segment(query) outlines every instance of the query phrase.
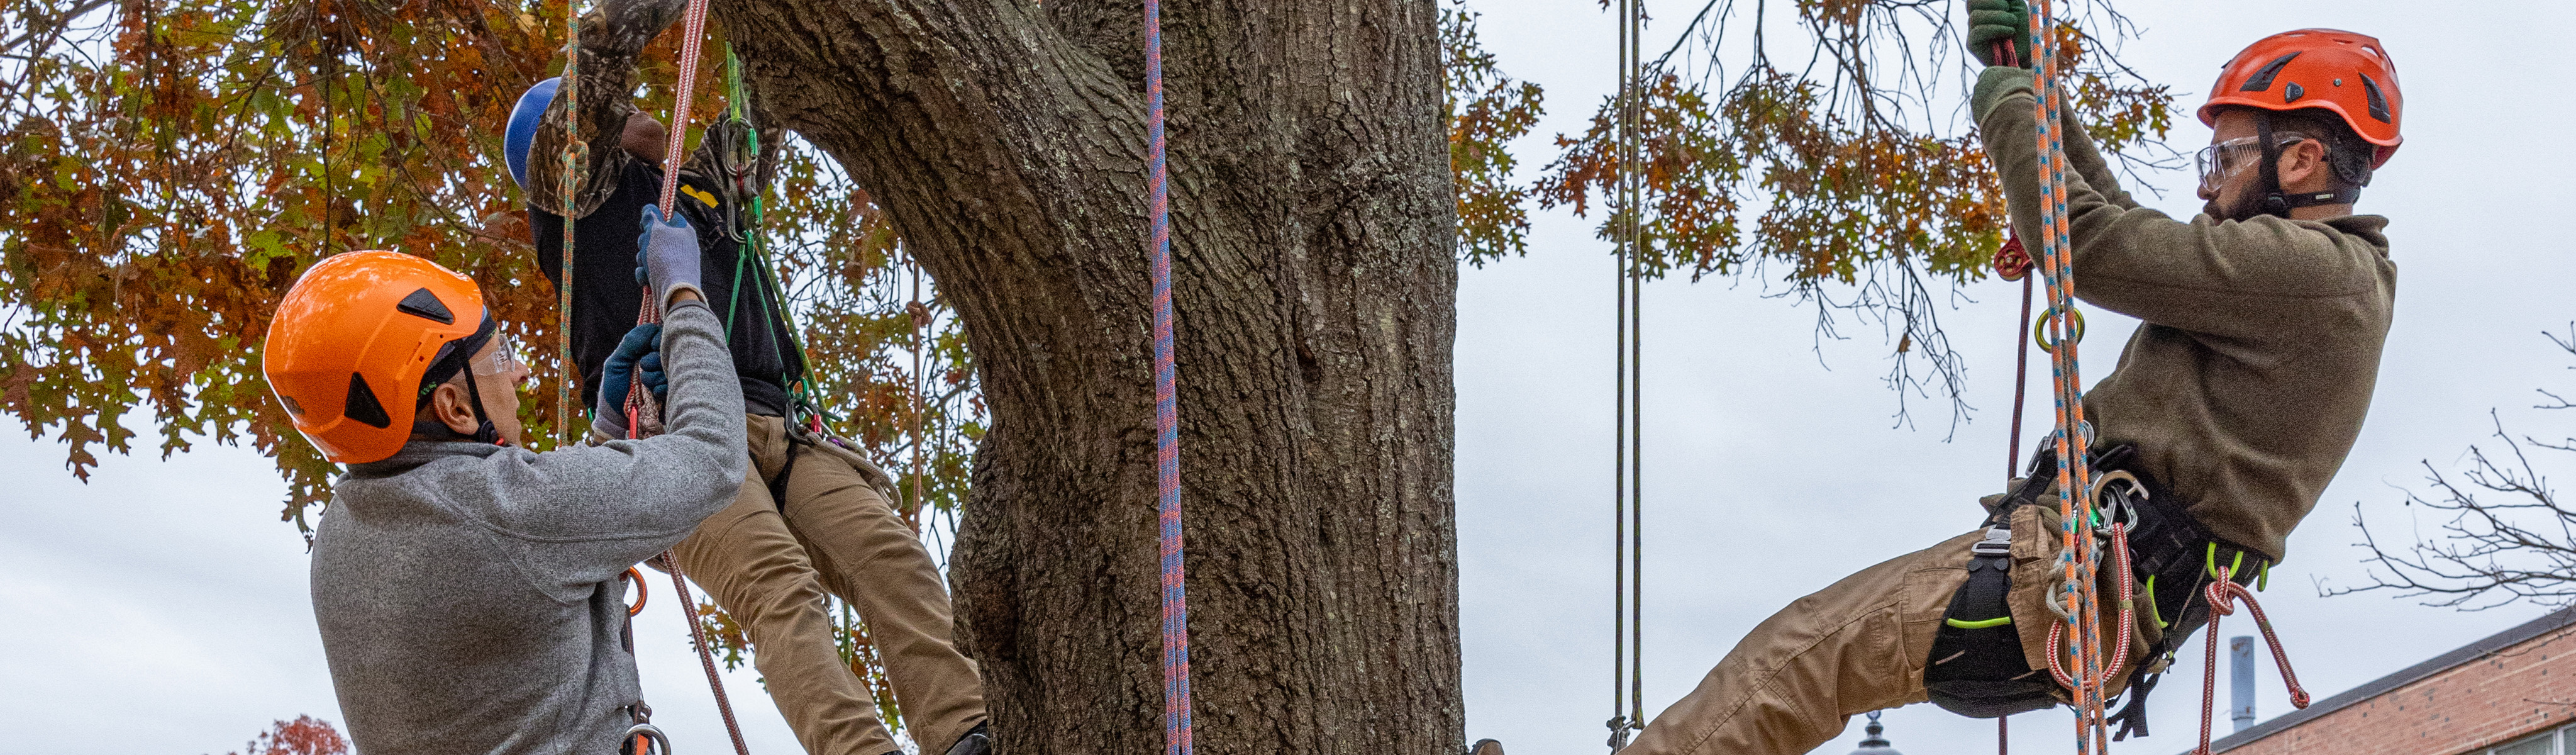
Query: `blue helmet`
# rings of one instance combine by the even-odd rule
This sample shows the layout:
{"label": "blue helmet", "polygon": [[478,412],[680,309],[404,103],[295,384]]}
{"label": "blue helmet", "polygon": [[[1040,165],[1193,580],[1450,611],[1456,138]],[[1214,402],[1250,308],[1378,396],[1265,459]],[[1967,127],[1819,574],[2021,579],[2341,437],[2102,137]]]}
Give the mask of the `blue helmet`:
{"label": "blue helmet", "polygon": [[538,82],[519,98],[510,117],[505,134],[505,160],[515,182],[524,190],[527,184],[527,168],[535,134],[546,111],[556,94],[561,78],[557,77]]}

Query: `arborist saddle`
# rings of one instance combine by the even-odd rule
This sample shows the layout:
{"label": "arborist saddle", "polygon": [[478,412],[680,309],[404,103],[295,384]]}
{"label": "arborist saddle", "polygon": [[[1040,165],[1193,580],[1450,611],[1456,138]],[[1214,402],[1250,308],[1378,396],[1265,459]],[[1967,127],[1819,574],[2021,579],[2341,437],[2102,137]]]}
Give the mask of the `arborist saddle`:
{"label": "arborist saddle", "polygon": [[[1968,579],[1954,595],[1932,645],[1925,676],[1927,691],[1935,705],[1967,717],[1991,718],[2044,709],[2060,704],[2063,692],[2046,671],[2029,667],[2009,611],[2011,519],[2015,508],[2035,504],[2056,489],[2057,468],[2054,448],[2044,443],[2025,477],[1988,512],[1986,537],[1971,548]],[[2113,507],[2135,511],[2128,533],[2133,577],[2144,585],[2145,607],[2161,631],[2138,663],[2129,665],[2133,691],[2129,704],[2112,718],[2121,724],[2118,740],[2132,733],[2147,736],[2144,702],[2165,664],[2160,661],[2209,620],[2203,589],[2223,562],[2235,564],[2235,581],[2249,584],[2268,562],[2264,555],[2214,536],[2188,513],[2187,505],[2136,465],[2136,447],[2125,443],[2095,450],[2090,467],[2100,473],[2126,471],[2139,482],[2135,487],[2115,486],[2104,494],[2118,498]],[[2242,568],[2250,553],[2256,569]]]}

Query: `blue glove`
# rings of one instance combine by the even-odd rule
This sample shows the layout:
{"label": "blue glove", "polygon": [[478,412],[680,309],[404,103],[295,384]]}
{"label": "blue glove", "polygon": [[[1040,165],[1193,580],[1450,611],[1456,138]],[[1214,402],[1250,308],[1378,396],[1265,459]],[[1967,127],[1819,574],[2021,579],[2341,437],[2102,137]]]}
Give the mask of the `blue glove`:
{"label": "blue glove", "polygon": [[646,389],[659,401],[666,400],[668,387],[666,374],[663,369],[660,352],[657,350],[642,357],[637,363],[639,376]]}
{"label": "blue glove", "polygon": [[665,223],[658,206],[648,205],[643,209],[636,261],[636,275],[639,283],[649,286],[657,305],[667,309],[673,294],[682,289],[696,291],[703,300],[705,295],[701,285],[701,253],[696,233],[684,216],[673,216]]}
{"label": "blue glove", "polygon": [[[596,412],[599,417],[624,418],[623,408],[639,365],[645,367],[645,383],[649,391],[662,381],[658,348],[661,326],[657,324],[639,324],[629,331],[603,365],[600,394],[597,398]],[[657,397],[662,391],[655,390]]]}

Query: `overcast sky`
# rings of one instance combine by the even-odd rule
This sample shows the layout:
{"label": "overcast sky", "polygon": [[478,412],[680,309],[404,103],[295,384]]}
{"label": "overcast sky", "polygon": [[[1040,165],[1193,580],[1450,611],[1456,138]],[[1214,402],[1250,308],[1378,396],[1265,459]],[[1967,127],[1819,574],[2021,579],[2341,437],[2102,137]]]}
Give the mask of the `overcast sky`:
{"label": "overcast sky", "polygon": [[[2256,37],[2310,25],[2379,35],[2401,66],[2408,142],[2365,195],[2361,211],[2388,215],[2401,299],[2368,429],[2263,595],[2308,689],[2320,699],[2543,613],[2527,604],[2468,614],[2375,594],[2321,599],[2317,588],[2362,580],[2353,505],[2398,536],[2439,524],[2399,505],[2427,461],[2448,470],[2489,433],[2490,408],[2513,430],[2564,435],[2576,418],[2529,410],[2538,387],[2576,388],[2543,331],[2568,329],[2576,259],[2542,223],[2576,205],[2567,85],[2576,75],[2559,35],[2576,24],[2569,5],[2384,2],[2124,2],[2143,30],[2125,60],[2195,105],[2221,62]],[[1995,281],[1971,286],[1943,320],[1967,361],[1975,418],[1952,439],[1936,412],[1914,429],[1891,427],[1895,398],[1880,382],[1891,345],[1862,327],[1847,341],[1815,343],[1810,312],[1746,283],[1666,281],[1648,286],[1646,696],[1650,714],[1688,691],[1753,623],[1844,574],[1970,528],[2002,472],[2017,290]],[[0,653],[0,753],[226,753],[279,717],[339,719],[307,599],[304,548],[292,526],[275,521],[283,491],[268,462],[242,450],[207,446],[172,459],[109,457],[87,485],[63,472],[61,445],[13,436],[0,447]],[[1538,213],[1529,256],[1463,272],[1458,353],[1458,482],[1469,739],[1497,737],[1518,755],[1600,752],[1610,709],[1611,258],[1586,219]],[[1485,40],[1509,74],[1545,85],[1551,112],[1521,150],[1535,170],[1555,133],[1579,130],[1613,82],[1613,19],[1586,0],[1479,0]],[[666,602],[645,613],[638,634],[647,695],[684,753],[727,750],[681,624]],[[1888,713],[1889,736],[1910,755],[1979,754],[1993,747],[1993,726],[1918,705]],[[2153,738],[2114,745],[2125,752],[2187,751],[2196,730],[2197,661],[2172,675],[2156,699]],[[794,752],[796,743],[747,672],[729,681],[756,751]],[[2017,718],[2017,751],[2068,752],[2068,715],[2056,711]],[[2095,309],[2085,374],[2105,375],[2133,324]],[[2139,198],[2181,216],[2198,208],[2180,172],[2154,176],[2167,196]],[[1697,4],[1654,0],[1651,39],[1669,39]],[[2259,709],[2264,718],[2289,710],[2267,667]],[[2186,119],[2171,136],[2181,148],[2205,143],[2208,131]],[[1857,725],[1819,752],[1845,753],[1860,736]]]}

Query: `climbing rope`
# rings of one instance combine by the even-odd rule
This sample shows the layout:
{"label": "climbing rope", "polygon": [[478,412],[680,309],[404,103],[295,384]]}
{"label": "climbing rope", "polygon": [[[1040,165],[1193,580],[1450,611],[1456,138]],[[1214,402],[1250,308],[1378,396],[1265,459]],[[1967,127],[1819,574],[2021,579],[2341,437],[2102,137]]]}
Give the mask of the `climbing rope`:
{"label": "climbing rope", "polygon": [[[2050,303],[2043,316],[2049,338],[2041,344],[2051,356],[2055,417],[2054,442],[2058,475],[2061,525],[2060,584],[2049,605],[2063,619],[2050,635],[2052,674],[2074,694],[2078,754],[2107,749],[2108,733],[2101,695],[2108,677],[2103,670],[2096,591],[2100,546],[2093,534],[2101,522],[2093,501],[2096,491],[2088,461],[2092,430],[2085,418],[2078,357],[2071,247],[2065,200],[2067,167],[2060,126],[2065,94],[2057,82],[2059,58],[2047,35],[2054,27],[2052,2],[2034,2],[2028,20],[2030,49],[2034,50],[2040,106],[2035,110],[2036,139],[2042,173],[2039,266]],[[2071,675],[2059,669],[2065,655],[2073,655],[2077,668]],[[2125,523],[2112,523],[2113,538],[2124,543]],[[2059,636],[2067,634],[2064,655],[2056,648]],[[2066,623],[2076,624],[2073,632],[2063,630]]]}
{"label": "climbing rope", "polygon": [[[683,150],[705,26],[706,0],[691,0],[686,7],[679,74],[658,203],[664,218],[672,217],[678,177],[685,157]],[[672,577],[677,604],[681,610],[719,710],[737,755],[748,755],[748,749],[695,610],[696,601],[688,589],[684,573],[671,552],[667,551],[655,557]],[[628,438],[641,439],[648,435],[644,419],[651,404],[650,392],[637,380],[625,398]],[[638,324],[660,323],[659,305],[648,286],[639,301]],[[574,223],[566,219],[564,280],[570,281]],[[572,92],[572,69],[577,66],[579,48],[569,48],[565,92]],[[567,159],[565,198],[569,203],[576,187],[571,159]],[[560,312],[570,312],[569,288],[564,289]],[[577,30],[578,15],[571,22]],[[649,725],[639,718],[638,726]],[[639,739],[637,753],[643,753]]]}
{"label": "climbing rope", "polygon": [[580,78],[579,62],[581,17],[578,0],[566,0],[566,64],[559,83],[558,96],[567,103],[562,131],[565,141],[560,158],[563,167],[559,197],[564,206],[558,280],[558,370],[555,427],[565,444],[577,439],[571,428],[569,405],[573,404],[572,387],[579,375],[572,353],[572,319],[576,223],[570,212],[587,158],[588,146],[580,128],[577,104]]}
{"label": "climbing rope", "polygon": [[[2016,344],[2016,366],[2008,445],[2007,484],[2022,471],[2019,463],[2028,381],[2028,352],[2031,341],[2022,339],[2017,326],[2013,337]],[[1993,264],[2001,279],[2021,282],[2021,308],[2017,324],[2031,322],[2034,282],[2029,276],[2034,264],[2020,240],[2008,227],[2006,243],[1997,251]],[[1997,41],[1993,47],[1993,58],[1999,65],[2019,66],[2018,57],[2009,41]],[[2009,715],[1997,716],[1998,755],[2009,755]]]}
{"label": "climbing rope", "polygon": [[2231,580],[2235,567],[2216,567],[2215,579],[2205,590],[2210,609],[2205,641],[2204,698],[2201,713],[2200,739],[2193,755],[2209,755],[2220,618],[2234,612],[2233,602],[2241,601],[2257,624],[2269,647],[2270,652],[2287,687],[2293,707],[2304,710],[2312,700],[2298,681],[2274,629],[2251,591]]}
{"label": "climbing rope", "polygon": [[1162,671],[1164,676],[1166,755],[1191,755],[1194,751],[1182,523],[1177,438],[1176,363],[1174,349],[1167,150],[1163,77],[1161,12],[1159,0],[1144,1],[1148,140],[1151,282],[1160,563],[1162,591]]}
{"label": "climbing rope", "polygon": [[1618,287],[1616,311],[1614,422],[1614,597],[1613,715],[1607,722],[1610,751],[1623,749],[1632,735],[1646,725],[1642,709],[1642,254],[1639,243],[1641,207],[1639,127],[1642,74],[1641,52],[1642,0],[1621,0],[1619,9],[1618,56],[1619,76],[1616,157],[1619,167],[1613,228]]}
{"label": "climbing rope", "polygon": [[674,582],[675,602],[682,611],[723,721],[737,755],[748,755],[748,748],[739,724],[732,710],[712,654],[709,649],[696,609],[696,599],[691,593],[674,555],[667,551],[657,557]]}

